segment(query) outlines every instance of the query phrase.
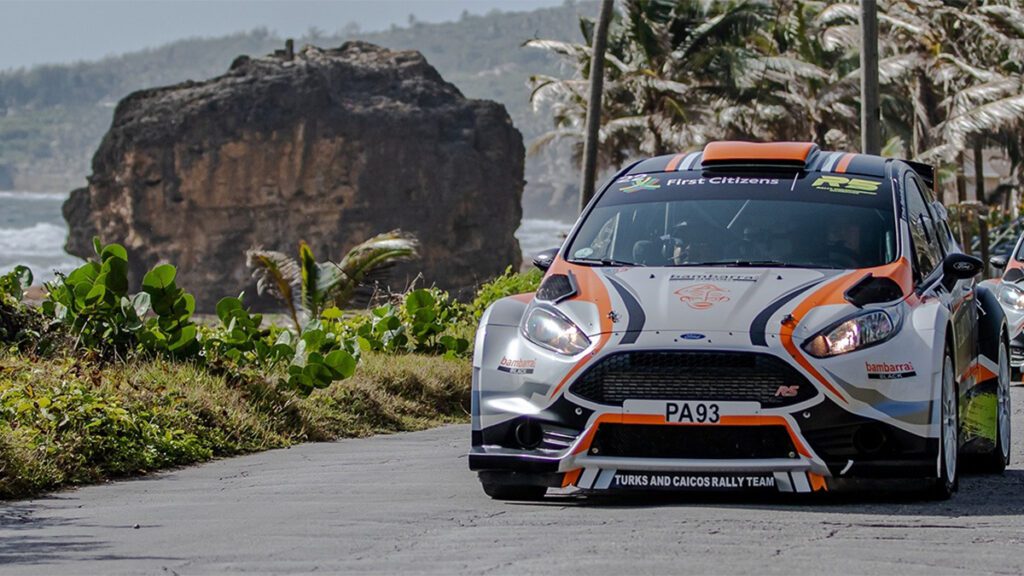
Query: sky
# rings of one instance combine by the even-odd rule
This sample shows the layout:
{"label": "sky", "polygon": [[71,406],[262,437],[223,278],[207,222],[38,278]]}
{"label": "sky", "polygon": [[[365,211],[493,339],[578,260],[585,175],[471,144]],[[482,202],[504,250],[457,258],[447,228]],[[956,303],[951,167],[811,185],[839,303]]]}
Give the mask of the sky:
{"label": "sky", "polygon": [[410,13],[420,22],[456,21],[465,10],[478,15],[492,10],[523,11],[563,4],[564,0],[201,0],[0,0],[0,71],[39,64],[90,60],[161,45],[183,38],[217,36],[264,27],[282,37],[300,36],[313,26],[331,34],[353,21],[364,31],[383,30],[393,25],[407,26]]}

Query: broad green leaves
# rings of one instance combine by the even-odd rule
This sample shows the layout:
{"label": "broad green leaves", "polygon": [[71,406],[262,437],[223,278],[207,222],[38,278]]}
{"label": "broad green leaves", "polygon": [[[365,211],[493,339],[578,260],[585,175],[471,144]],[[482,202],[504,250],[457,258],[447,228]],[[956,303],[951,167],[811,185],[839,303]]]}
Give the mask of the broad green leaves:
{"label": "broad green leaves", "polygon": [[404,351],[454,356],[466,354],[470,345],[467,339],[445,333],[463,322],[466,314],[464,306],[451,300],[448,294],[437,289],[417,289],[405,295],[401,308],[388,304],[375,308],[368,317],[354,323],[354,328],[360,347],[367,350],[387,352],[400,352]]}
{"label": "broad green leaves", "polygon": [[222,327],[212,332],[205,344],[208,356],[217,355],[227,359],[237,367],[251,366],[269,373],[278,365],[288,361],[287,376],[280,380],[280,386],[293,390],[302,395],[307,395],[315,389],[327,387],[332,383],[352,376],[356,368],[359,350],[355,340],[324,329],[319,322],[310,323],[300,337],[295,337],[292,332],[285,330],[276,333],[270,328],[262,329],[262,315],[252,313],[245,308],[240,298],[229,297],[221,300],[215,308]]}
{"label": "broad green leaves", "polygon": [[42,306],[43,312],[55,322],[67,327],[75,338],[75,346],[95,352],[101,356],[122,355],[137,347],[151,353],[161,353],[178,357],[193,356],[198,350],[197,329],[191,321],[195,308],[194,298],[175,285],[176,269],[169,265],[159,265],[144,276],[142,293],[129,294],[128,251],[119,244],[101,245],[98,239],[93,239],[97,259],[86,263],[69,274],[47,285],[48,295]]}
{"label": "broad green leaves", "polygon": [[0,300],[7,296],[15,301],[13,302],[21,302],[24,296],[24,291],[28,289],[32,284],[33,280],[33,275],[31,271],[28,267],[19,265],[14,267],[11,271],[4,275],[0,276]]}

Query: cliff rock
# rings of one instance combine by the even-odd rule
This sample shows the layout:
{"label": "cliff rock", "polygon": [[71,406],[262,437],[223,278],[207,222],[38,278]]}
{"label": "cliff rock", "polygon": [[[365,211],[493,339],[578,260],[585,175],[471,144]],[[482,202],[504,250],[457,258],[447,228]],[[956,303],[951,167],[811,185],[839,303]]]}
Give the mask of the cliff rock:
{"label": "cliff rock", "polygon": [[370,236],[399,227],[417,234],[422,244],[422,258],[399,267],[397,287],[420,272],[426,283],[459,291],[519,263],[519,246],[513,235],[520,222],[524,153],[522,138],[499,103],[466,99],[415,51],[392,51],[362,42],[349,42],[336,49],[305,48],[292,56],[281,51],[265,58],[238,57],[225,75],[209,80],[137,92],[120,101],[111,126],[94,157],[88,186],[73,191],[63,210],[69,225],[68,252],[90,257],[92,236],[126,245],[132,253],[132,281],[139,282],[145,270],[163,261],[178,265],[181,284],[196,295],[199,308],[209,310],[222,297],[254,290],[243,252],[254,245],[293,253],[300,238],[308,241],[320,259],[340,260],[346,250]]}

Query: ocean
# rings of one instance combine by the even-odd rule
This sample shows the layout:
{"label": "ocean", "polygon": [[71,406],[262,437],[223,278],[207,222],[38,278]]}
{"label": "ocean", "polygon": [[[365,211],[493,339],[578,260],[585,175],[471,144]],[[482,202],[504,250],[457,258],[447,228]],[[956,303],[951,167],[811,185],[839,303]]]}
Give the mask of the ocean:
{"label": "ocean", "polygon": [[64,252],[63,247],[66,237],[67,229],[60,209],[67,195],[63,193],[49,193],[0,191],[0,274],[6,273],[15,265],[28,265],[33,272],[37,284],[55,279],[55,271],[68,272],[81,264],[81,260]]}
{"label": "ocean", "polygon": [[[32,269],[37,283],[55,279],[55,271],[67,273],[81,264],[81,260],[64,252],[63,247],[66,238],[67,228],[62,216],[61,207],[67,195],[62,193],[48,193],[0,191],[0,274],[5,273],[17,264],[26,265]],[[530,262],[534,254],[542,250],[559,246],[572,224],[556,220],[536,219],[524,219],[516,234],[524,256],[524,262]]]}

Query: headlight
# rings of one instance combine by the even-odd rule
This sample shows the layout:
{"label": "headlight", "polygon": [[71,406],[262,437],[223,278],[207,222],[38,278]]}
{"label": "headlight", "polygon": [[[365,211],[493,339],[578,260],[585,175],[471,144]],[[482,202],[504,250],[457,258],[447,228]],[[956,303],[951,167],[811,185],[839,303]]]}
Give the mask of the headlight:
{"label": "headlight", "polygon": [[1024,310],[1024,290],[1012,283],[1001,283],[998,292],[998,296],[1001,303],[1017,310]]}
{"label": "headlight", "polygon": [[849,319],[830,329],[808,340],[802,347],[813,356],[821,358],[844,354],[886,340],[896,332],[896,323],[887,311],[878,310]]}
{"label": "headlight", "polygon": [[523,328],[523,333],[528,340],[545,348],[566,355],[575,355],[586,349],[591,343],[578,327],[567,318],[554,310],[539,307],[533,309],[527,318]]}

